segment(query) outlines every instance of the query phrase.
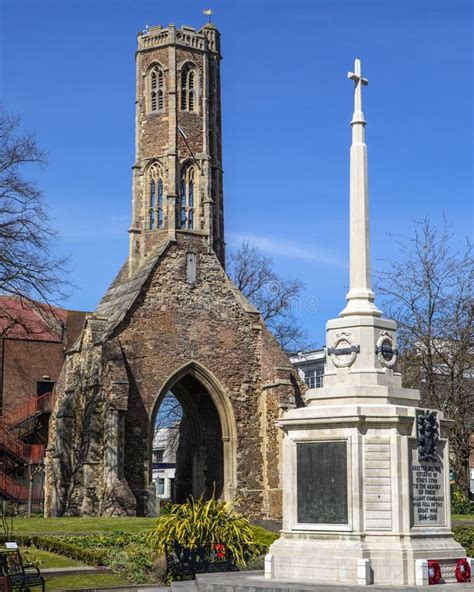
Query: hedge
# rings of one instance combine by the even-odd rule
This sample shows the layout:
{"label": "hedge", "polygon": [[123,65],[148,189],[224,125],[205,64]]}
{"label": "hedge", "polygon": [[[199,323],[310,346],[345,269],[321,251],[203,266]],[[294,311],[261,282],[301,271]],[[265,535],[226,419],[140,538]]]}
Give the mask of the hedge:
{"label": "hedge", "polygon": [[453,528],[454,536],[457,542],[458,542],[466,549],[466,553],[468,557],[474,557],[474,526],[458,526]]}
{"label": "hedge", "polygon": [[[28,535],[19,534],[9,537],[25,547],[33,546],[39,549],[56,553],[74,559],[81,561],[89,565],[98,566],[107,564],[108,551],[104,549],[96,549],[82,548],[71,543],[62,540],[56,536]],[[0,541],[3,543],[7,541],[7,537],[1,536]]]}

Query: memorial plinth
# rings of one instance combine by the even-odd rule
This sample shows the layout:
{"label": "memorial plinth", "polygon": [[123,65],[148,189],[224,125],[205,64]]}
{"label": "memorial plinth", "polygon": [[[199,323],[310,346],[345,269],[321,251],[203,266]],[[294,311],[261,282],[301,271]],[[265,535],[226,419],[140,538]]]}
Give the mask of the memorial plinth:
{"label": "memorial plinth", "polygon": [[403,388],[397,368],[396,323],[379,317],[370,283],[367,161],[360,87],[368,82],[360,75],[360,63],[357,59],[355,70],[349,77],[355,82],[355,105],[352,127],[351,167],[350,286],[346,306],[339,318],[327,322],[325,387],[309,390],[306,395],[307,406],[287,411],[278,423],[285,435],[283,445],[283,527],[280,538],[271,546],[265,562],[265,577],[301,581],[403,585],[427,583],[426,559],[440,562],[444,582],[455,581],[454,566],[456,561],[465,557],[465,551],[452,537],[450,515],[448,442],[446,431],[451,423],[439,412],[430,412],[419,407],[419,391]]}

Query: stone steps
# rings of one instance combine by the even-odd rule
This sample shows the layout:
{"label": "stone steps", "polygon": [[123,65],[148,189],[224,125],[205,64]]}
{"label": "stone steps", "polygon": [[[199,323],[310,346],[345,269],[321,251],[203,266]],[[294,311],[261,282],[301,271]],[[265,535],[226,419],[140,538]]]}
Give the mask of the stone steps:
{"label": "stone steps", "polygon": [[424,589],[428,592],[474,592],[474,583],[433,585],[429,586],[379,586],[375,585],[365,586],[360,586],[352,584],[335,584],[294,582],[266,579],[262,572],[235,572],[233,573],[201,574],[196,576],[195,582],[174,582],[171,587],[171,592],[349,592],[353,590],[367,590],[367,592],[420,592]]}

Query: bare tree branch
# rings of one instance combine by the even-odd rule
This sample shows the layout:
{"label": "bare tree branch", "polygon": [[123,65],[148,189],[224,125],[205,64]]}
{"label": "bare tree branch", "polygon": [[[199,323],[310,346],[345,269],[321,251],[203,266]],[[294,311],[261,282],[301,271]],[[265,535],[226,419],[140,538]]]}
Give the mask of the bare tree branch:
{"label": "bare tree branch", "polygon": [[[20,299],[22,310],[34,310],[50,329],[63,331],[54,312],[53,305],[66,297],[65,265],[66,260],[53,254],[51,245],[56,236],[52,228],[44,205],[42,193],[35,183],[25,177],[25,173],[31,164],[42,165],[46,164],[46,154],[38,146],[34,135],[20,131],[20,117],[8,114],[0,105],[0,293]],[[32,331],[29,314],[15,318],[18,308],[13,306],[6,307],[4,298],[0,303],[0,335],[11,332],[14,325],[22,325],[25,332]]]}
{"label": "bare tree branch", "polygon": [[285,350],[294,351],[308,348],[307,334],[298,321],[293,311],[293,305],[297,302],[305,285],[299,280],[284,280],[274,272],[272,259],[263,255],[254,245],[244,241],[237,251],[231,254],[227,263],[227,270],[230,277],[239,289],[256,307],[260,312],[269,329],[271,330]]}
{"label": "bare tree branch", "polygon": [[159,408],[155,423],[155,434],[166,431],[166,449],[168,450],[177,451],[180,432],[179,428],[183,417],[183,411],[180,403],[173,393],[170,390],[165,396],[162,401]]}
{"label": "bare tree branch", "polygon": [[452,461],[458,483],[464,492],[468,492],[468,471],[470,448],[470,435],[473,429],[474,345],[473,323],[474,319],[474,266],[470,242],[455,249],[452,232],[446,218],[441,229],[435,228],[428,217],[421,222],[417,222],[413,238],[397,239],[401,255],[400,261],[391,262],[389,270],[378,274],[378,292],[384,297],[384,307],[388,315],[397,321],[400,364],[405,386],[421,390],[423,405],[440,409],[456,423],[450,433]]}

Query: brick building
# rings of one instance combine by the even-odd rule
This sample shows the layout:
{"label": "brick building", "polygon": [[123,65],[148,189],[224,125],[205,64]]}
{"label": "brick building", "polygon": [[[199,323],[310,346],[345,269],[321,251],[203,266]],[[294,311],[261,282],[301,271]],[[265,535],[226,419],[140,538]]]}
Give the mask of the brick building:
{"label": "brick building", "polygon": [[177,501],[213,491],[227,500],[239,497],[243,511],[254,517],[277,518],[281,516],[280,437],[275,421],[287,407],[302,404],[299,376],[254,307],[240,293],[225,274],[220,95],[220,35],[211,23],[199,30],[157,26],[139,34],[136,61],[136,159],[133,169],[132,218],[129,257],[94,312],[87,317],[83,333],[68,356],[57,386],[58,399],[50,424],[50,438],[46,463],[46,515],[141,515],[155,513],[156,498],[152,481],[152,452],[156,413],[166,394],[171,391],[184,409],[173,492]]}
{"label": "brick building", "polygon": [[58,308],[51,309],[37,305],[32,306],[18,298],[0,295],[0,497],[25,502],[27,497],[28,467],[34,466],[35,482],[33,501],[38,501],[41,496],[41,472],[37,469],[44,459],[44,452],[48,438],[48,422],[53,403],[52,392],[63,365],[66,351],[75,342],[82,328],[86,313]]}

